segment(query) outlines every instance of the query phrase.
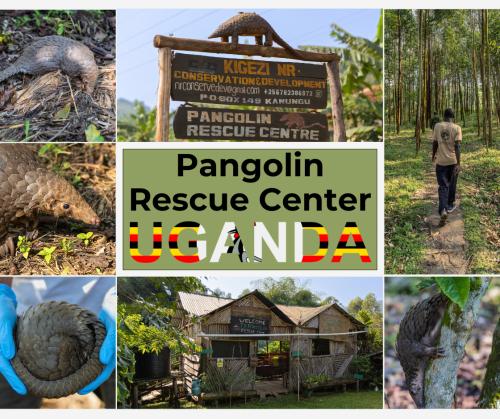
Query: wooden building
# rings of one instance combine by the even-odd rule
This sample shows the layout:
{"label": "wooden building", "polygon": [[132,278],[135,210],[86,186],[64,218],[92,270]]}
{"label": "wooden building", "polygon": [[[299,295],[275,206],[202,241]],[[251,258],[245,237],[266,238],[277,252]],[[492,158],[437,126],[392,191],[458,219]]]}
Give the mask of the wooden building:
{"label": "wooden building", "polygon": [[257,290],[236,299],[229,299],[179,292],[179,325],[202,349],[200,354],[184,354],[181,361],[181,367],[186,377],[186,385],[190,391],[193,378],[202,378],[205,393],[233,393],[255,390],[261,382],[267,379],[280,380],[281,386],[288,390],[296,390],[302,384],[313,377],[332,382],[345,378],[348,373],[348,367],[358,349],[358,339],[365,326],[335,303],[312,308],[292,306],[276,305]]}

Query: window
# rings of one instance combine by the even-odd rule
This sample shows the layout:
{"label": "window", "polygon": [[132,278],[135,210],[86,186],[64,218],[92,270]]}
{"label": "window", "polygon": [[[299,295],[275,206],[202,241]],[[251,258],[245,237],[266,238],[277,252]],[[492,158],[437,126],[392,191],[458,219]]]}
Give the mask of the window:
{"label": "window", "polygon": [[330,341],[326,339],[313,339],[312,341],[313,345],[313,349],[312,354],[314,356],[326,355],[330,355]]}
{"label": "window", "polygon": [[250,346],[248,341],[212,341],[212,358],[245,358],[249,357],[250,350],[249,349]]}

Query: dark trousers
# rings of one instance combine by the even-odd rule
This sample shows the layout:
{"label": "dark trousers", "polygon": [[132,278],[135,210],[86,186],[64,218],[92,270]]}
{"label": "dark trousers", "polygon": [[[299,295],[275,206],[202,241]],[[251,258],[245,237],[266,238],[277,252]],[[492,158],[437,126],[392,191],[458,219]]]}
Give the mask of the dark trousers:
{"label": "dark trousers", "polygon": [[457,180],[458,176],[454,172],[456,164],[444,166],[436,165],[436,173],[437,181],[439,186],[438,190],[439,200],[439,213],[448,206],[452,206],[455,202]]}

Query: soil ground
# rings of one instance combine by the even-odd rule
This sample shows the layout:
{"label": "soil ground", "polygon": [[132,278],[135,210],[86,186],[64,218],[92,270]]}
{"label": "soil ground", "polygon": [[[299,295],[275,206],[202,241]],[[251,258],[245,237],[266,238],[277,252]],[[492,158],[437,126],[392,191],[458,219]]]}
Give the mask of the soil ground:
{"label": "soil ground", "polygon": [[426,185],[422,193],[422,198],[433,202],[433,211],[423,219],[428,229],[428,239],[423,259],[423,274],[465,274],[467,270],[467,264],[465,252],[466,243],[464,237],[464,223],[459,196],[456,202],[458,208],[449,215],[444,225],[441,222],[440,216],[437,211],[438,205],[438,192],[434,174],[429,173],[426,181]]}

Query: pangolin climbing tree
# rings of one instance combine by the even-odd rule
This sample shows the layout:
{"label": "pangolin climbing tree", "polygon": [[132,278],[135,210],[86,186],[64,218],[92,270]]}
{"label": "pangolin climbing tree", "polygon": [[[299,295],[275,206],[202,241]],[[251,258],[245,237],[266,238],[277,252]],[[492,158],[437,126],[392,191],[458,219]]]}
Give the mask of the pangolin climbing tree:
{"label": "pangolin climbing tree", "polygon": [[425,408],[452,408],[457,382],[457,372],[465,351],[465,346],[470,336],[478,315],[480,303],[490,283],[490,279],[458,277],[458,278],[450,277],[436,279],[440,292],[445,295],[449,300],[442,322],[438,346],[444,349],[444,356],[431,360],[425,372],[424,386]]}

